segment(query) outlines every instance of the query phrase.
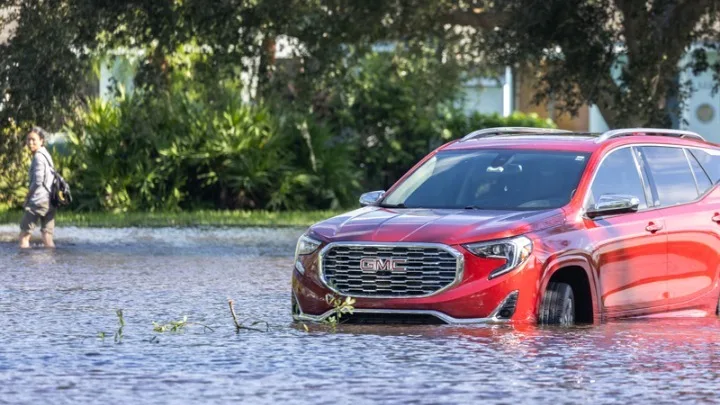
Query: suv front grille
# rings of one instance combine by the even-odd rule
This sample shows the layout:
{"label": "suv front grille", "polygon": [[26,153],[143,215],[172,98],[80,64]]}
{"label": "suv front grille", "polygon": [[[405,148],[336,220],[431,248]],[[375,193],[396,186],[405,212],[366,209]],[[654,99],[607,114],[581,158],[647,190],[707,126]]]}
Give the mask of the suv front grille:
{"label": "suv front grille", "polygon": [[321,277],[330,288],[341,294],[354,297],[418,297],[432,295],[451,286],[461,278],[463,266],[463,255],[448,246],[436,244],[387,244],[334,243],[327,246],[321,254]]}

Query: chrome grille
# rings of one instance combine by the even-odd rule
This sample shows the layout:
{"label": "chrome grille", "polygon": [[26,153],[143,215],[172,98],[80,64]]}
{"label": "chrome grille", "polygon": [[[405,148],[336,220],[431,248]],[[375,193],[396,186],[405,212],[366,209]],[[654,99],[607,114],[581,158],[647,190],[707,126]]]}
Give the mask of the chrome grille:
{"label": "chrome grille", "polygon": [[[448,288],[461,278],[463,263],[463,255],[448,246],[437,244],[387,244],[331,243],[321,252],[321,277],[330,288],[341,294],[356,297],[418,297],[431,295]],[[383,263],[393,260],[402,263],[393,269],[385,268],[375,269],[361,268],[361,259],[365,262],[372,261]]]}

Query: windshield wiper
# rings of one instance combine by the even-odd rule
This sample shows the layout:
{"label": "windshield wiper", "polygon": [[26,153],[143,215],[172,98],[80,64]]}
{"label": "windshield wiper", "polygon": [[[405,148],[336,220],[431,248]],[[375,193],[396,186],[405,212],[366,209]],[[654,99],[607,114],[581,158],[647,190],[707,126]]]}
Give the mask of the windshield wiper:
{"label": "windshield wiper", "polygon": [[466,210],[481,210],[485,209],[485,208],[475,205],[470,205],[463,208]]}
{"label": "windshield wiper", "polygon": [[405,204],[401,203],[397,204],[380,204],[379,207],[386,208],[406,208]]}

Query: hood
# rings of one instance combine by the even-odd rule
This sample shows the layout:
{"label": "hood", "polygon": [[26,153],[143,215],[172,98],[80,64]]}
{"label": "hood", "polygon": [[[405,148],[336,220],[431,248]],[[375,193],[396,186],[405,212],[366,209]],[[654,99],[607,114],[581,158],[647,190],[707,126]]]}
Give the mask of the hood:
{"label": "hood", "polygon": [[376,207],[365,207],[319,223],[311,227],[311,232],[329,242],[340,241],[405,242],[425,242],[455,244],[509,237],[558,225],[564,223],[563,211],[558,209],[539,211],[505,211],[450,209],[392,209]]}

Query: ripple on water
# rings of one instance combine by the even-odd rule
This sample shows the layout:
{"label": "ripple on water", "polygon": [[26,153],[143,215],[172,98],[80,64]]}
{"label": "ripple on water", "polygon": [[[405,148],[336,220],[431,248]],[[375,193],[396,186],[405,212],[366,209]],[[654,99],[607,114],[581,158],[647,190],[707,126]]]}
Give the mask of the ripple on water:
{"label": "ripple on water", "polygon": [[[626,321],[567,330],[537,328],[429,326],[340,326],[336,333],[312,325],[309,332],[289,321],[289,281],[294,243],[302,229],[94,229],[59,228],[57,251],[34,250],[19,252],[11,242],[0,244],[0,402],[17,403],[48,401],[55,403],[96,402],[188,403],[269,402],[315,403],[589,403],[716,402],[720,376],[720,322],[715,318]],[[243,331],[235,334],[226,299],[233,298],[240,318],[260,319],[271,324],[269,332]],[[186,314],[190,323],[181,333],[153,332],[153,324],[181,320]],[[119,327],[116,309],[123,309],[125,323],[119,343],[114,342]]]}

